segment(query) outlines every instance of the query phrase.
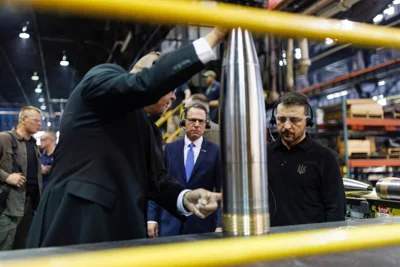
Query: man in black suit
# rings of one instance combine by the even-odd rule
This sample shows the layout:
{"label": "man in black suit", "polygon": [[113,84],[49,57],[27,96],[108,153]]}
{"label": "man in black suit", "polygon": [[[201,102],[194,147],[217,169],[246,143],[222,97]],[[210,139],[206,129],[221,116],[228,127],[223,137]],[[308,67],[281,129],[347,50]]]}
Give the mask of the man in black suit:
{"label": "man in black suit", "polygon": [[64,111],[60,131],[59,142],[55,152],[50,181],[43,195],[29,234],[27,247],[45,247],[144,238],[147,231],[147,220],[146,216],[147,200],[151,199],[176,216],[188,216],[193,213],[203,219],[217,210],[217,202],[222,196],[202,189],[186,190],[172,177],[164,169],[157,136],[158,132],[150,121],[143,107],[151,105],[202,69],[206,63],[215,58],[212,49],[224,39],[226,31],[215,27],[207,36],[162,57],[150,68],[146,68],[136,74],[128,73],[118,65],[106,64],[97,66],[90,70],[71,95]]}

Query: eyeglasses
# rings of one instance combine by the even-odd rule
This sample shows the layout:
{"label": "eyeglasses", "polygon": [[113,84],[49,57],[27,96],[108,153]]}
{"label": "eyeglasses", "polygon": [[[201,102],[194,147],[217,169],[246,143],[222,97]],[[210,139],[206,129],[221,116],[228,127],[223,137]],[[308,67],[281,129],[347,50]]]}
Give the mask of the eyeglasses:
{"label": "eyeglasses", "polygon": [[310,118],[309,116],[301,117],[303,118],[299,117],[295,117],[279,116],[280,115],[276,116],[277,121],[282,124],[284,124],[288,119],[291,124],[297,124],[301,123],[304,119]]}
{"label": "eyeglasses", "polygon": [[200,126],[201,125],[205,124],[205,120],[201,119],[188,118],[186,119],[190,122],[189,123],[193,125],[194,124],[197,122],[199,122]]}
{"label": "eyeglasses", "polygon": [[24,116],[27,118],[32,120],[36,122],[41,122],[41,119],[40,118],[32,117]]}

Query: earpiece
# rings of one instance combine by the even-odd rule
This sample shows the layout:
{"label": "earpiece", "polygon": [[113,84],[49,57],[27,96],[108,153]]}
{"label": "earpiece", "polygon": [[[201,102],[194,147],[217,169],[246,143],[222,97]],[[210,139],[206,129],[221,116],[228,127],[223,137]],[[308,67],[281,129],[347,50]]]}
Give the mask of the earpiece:
{"label": "earpiece", "polygon": [[[308,101],[305,101],[305,104],[309,107],[310,113],[310,118],[309,116],[306,120],[306,126],[311,127],[312,127],[315,125],[313,109],[312,108]],[[270,120],[270,124],[275,125],[276,125],[277,121],[276,123],[275,111],[277,107],[280,103],[278,100],[274,105],[272,109],[272,114]]]}
{"label": "earpiece", "polygon": [[209,116],[208,112],[205,106],[201,104],[197,103],[195,104],[184,109],[184,110],[181,115],[179,124],[181,127],[185,127],[185,119],[187,115],[187,112],[192,108],[199,108],[205,111],[206,115],[206,129],[210,129],[211,127]]}

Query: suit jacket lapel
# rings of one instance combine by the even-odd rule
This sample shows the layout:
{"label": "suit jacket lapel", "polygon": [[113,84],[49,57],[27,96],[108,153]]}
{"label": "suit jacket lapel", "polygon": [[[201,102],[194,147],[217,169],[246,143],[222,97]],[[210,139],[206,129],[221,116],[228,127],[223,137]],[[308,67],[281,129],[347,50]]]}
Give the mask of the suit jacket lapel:
{"label": "suit jacket lapel", "polygon": [[203,137],[203,141],[201,146],[199,155],[195,163],[193,170],[191,174],[191,177],[189,181],[190,182],[192,178],[201,165],[203,160],[205,159],[207,155],[207,151],[208,141],[206,141]]}
{"label": "suit jacket lapel", "polygon": [[185,145],[184,139],[180,139],[182,140],[179,140],[179,143],[177,147],[179,151],[177,154],[179,155],[178,161],[178,165],[179,171],[182,175],[179,175],[180,179],[181,177],[183,178],[180,182],[183,184],[187,184],[186,172],[185,168],[184,155],[184,143]]}

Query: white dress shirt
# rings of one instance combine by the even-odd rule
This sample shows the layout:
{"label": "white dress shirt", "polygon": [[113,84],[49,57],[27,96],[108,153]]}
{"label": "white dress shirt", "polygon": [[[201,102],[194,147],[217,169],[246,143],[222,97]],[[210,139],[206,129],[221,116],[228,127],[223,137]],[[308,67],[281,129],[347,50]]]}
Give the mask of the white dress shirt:
{"label": "white dress shirt", "polygon": [[193,142],[190,140],[188,139],[187,135],[185,135],[184,144],[184,164],[186,168],[186,163],[188,152],[190,148],[189,146],[192,142],[195,146],[193,147],[194,155],[194,164],[195,164],[200,153],[201,147],[203,141],[203,137],[201,136],[200,138]]}
{"label": "white dress shirt", "polygon": [[[213,51],[211,47],[208,43],[203,37],[194,41],[193,44],[196,54],[201,62],[204,64],[216,59],[216,56]],[[192,213],[185,210],[183,203],[183,197],[185,193],[191,191],[187,189],[181,192],[178,197],[177,202],[177,209],[181,215],[188,216],[192,215]],[[194,154],[195,158],[194,162],[196,162],[200,152],[201,146],[203,140],[203,136],[194,142],[196,146],[192,149],[194,149]],[[184,160],[186,165],[186,159],[189,148],[186,146],[191,143],[186,144],[186,138],[190,142],[185,135],[185,141]],[[148,223],[157,223],[152,221],[148,221]],[[200,143],[199,145],[195,142],[199,141]]]}

